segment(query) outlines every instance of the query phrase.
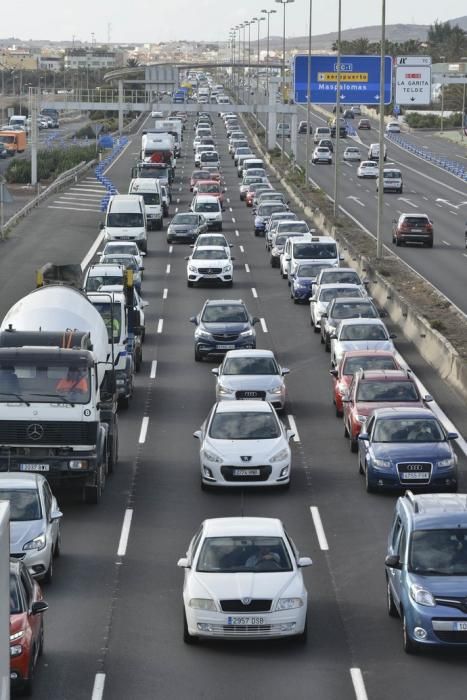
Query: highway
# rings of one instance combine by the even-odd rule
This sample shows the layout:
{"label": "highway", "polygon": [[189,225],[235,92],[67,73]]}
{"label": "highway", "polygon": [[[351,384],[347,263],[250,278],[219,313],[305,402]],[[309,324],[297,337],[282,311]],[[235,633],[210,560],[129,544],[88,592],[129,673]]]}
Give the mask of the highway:
{"label": "highway", "polygon": [[[120,413],[120,463],[108,481],[101,505],[88,507],[61,493],[58,500],[64,512],[62,554],[55,567],[55,581],[43,590],[47,600],[45,652],[37,668],[35,700],[219,700],[283,699],[291,695],[298,700],[394,700],[433,700],[446,696],[464,698],[467,675],[464,653],[430,653],[411,658],[403,653],[400,621],[387,617],[384,572],[385,548],[395,497],[365,494],[363,481],[332,405],[328,355],[309,325],[309,308],[291,303],[286,282],[270,267],[262,238],[254,238],[252,214],[238,198],[238,179],[228,152],[223,123],[216,117],[215,126],[227,188],[224,233],[234,245],[235,272],[233,289],[186,288],[186,257],[190,249],[185,245],[168,246],[163,232],[151,232],[142,295],[149,301],[143,369],[136,377],[136,392],[128,410]],[[195,363],[193,356],[193,325],[187,320],[200,310],[205,298],[242,298],[263,323],[257,326],[257,346],[273,349],[282,365],[292,369],[287,379],[289,399],[283,420],[298,427],[293,443],[293,474],[290,492],[259,490],[202,492],[199,483],[198,442],[192,438],[215,401],[213,363]],[[312,556],[313,566],[304,573],[309,593],[309,636],[305,648],[288,641],[260,643],[203,643],[196,647],[185,647],[182,638],[182,572],[175,565],[203,518],[243,515],[280,517],[303,554]],[[34,286],[34,272],[43,262],[82,262],[98,236],[100,189],[91,175],[48,200],[18,226],[3,245],[0,266],[2,282],[1,314]],[[396,345],[436,400],[465,437],[467,430],[465,406],[401,337]],[[186,211],[191,201],[188,180],[193,168],[191,124],[185,132],[183,156],[178,162],[172,210]],[[121,193],[126,192],[140,143],[136,134],[108,174]],[[460,490],[466,491],[466,457],[459,454]],[[326,541],[318,537],[310,507],[320,514]],[[414,253],[427,260],[432,250]],[[356,692],[362,679],[367,695]],[[408,197],[414,197],[407,173]],[[360,194],[369,203],[374,193]],[[315,176],[325,178],[326,165]],[[447,252],[437,245],[433,253]]]}

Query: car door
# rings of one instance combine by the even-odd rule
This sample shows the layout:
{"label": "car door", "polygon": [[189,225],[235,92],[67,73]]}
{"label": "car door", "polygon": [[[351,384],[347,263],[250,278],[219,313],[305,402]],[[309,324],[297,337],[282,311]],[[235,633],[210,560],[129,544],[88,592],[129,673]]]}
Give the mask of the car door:
{"label": "car door", "polygon": [[20,579],[21,585],[25,599],[28,624],[31,630],[31,649],[33,641],[38,639],[40,627],[42,620],[42,615],[35,615],[31,614],[32,603],[35,602],[35,584],[25,565],[20,567]]}
{"label": "car door", "polygon": [[406,551],[407,545],[407,532],[399,515],[395,520],[391,539],[390,554],[394,554],[399,556],[399,560],[402,566],[401,569],[392,568],[388,567],[389,577],[389,583],[394,601],[399,610],[401,606],[402,590],[402,570],[405,566]]}
{"label": "car door", "polygon": [[[351,436],[352,426],[352,414],[355,408],[356,387],[357,383],[356,376],[354,373],[350,386],[348,390],[343,404],[344,408],[344,424],[346,429]],[[362,459],[362,465],[364,462]]]}

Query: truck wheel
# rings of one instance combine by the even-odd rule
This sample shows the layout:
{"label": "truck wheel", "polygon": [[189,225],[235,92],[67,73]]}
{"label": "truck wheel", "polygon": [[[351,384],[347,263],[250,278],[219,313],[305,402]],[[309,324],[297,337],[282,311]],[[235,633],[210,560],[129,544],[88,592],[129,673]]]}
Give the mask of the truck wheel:
{"label": "truck wheel", "polygon": [[[118,435],[117,435],[114,442],[113,440],[111,446],[108,456],[108,474],[113,473],[118,462]],[[109,437],[112,438],[112,436]]]}
{"label": "truck wheel", "polygon": [[101,463],[95,477],[96,483],[91,485],[86,484],[84,488],[84,493],[85,503],[95,505],[99,503],[102,497],[103,492],[105,485],[105,475],[103,466]]}

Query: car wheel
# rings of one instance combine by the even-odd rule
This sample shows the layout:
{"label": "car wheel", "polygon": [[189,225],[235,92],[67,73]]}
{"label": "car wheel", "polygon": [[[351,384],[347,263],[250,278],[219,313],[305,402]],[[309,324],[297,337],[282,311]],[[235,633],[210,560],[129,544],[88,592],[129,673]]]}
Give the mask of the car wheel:
{"label": "car wheel", "polygon": [[365,489],[367,493],[373,493],[375,492],[375,488],[371,483],[369,479],[369,474],[368,465],[366,465],[365,472]]}
{"label": "car wheel", "polygon": [[167,243],[170,244],[172,243],[172,238],[168,237],[167,238]]}
{"label": "car wheel", "polygon": [[324,344],[325,341],[324,340],[322,333],[320,333],[320,344]]}
{"label": "car wheel", "polygon": [[32,696],[33,692],[34,684],[35,660],[36,654],[34,646],[30,649],[30,659],[28,667],[28,677],[23,682],[22,687],[22,691],[24,696],[28,697]]}
{"label": "car wheel", "polygon": [[281,275],[283,279],[287,279],[287,274],[285,273],[281,270]]}
{"label": "car wheel", "polygon": [[405,615],[402,610],[402,625],[403,643],[403,647],[404,651],[408,654],[416,654],[419,648],[418,644],[411,639],[408,633],[407,628],[407,624]]}
{"label": "car wheel", "polygon": [[396,247],[400,247],[402,242],[401,241],[397,235],[395,237],[395,243]]}
{"label": "car wheel", "polygon": [[51,551],[50,562],[49,560],[49,565],[46,572],[43,577],[43,581],[48,584],[51,584],[53,580],[53,551]]}
{"label": "car wheel", "polygon": [[329,339],[330,338],[326,337],[325,342],[325,351],[329,353],[330,353],[331,348],[330,344]]}
{"label": "car wheel", "polygon": [[429,241],[426,245],[427,248],[433,248],[433,241]]}
{"label": "car wheel", "polygon": [[359,456],[358,461],[358,470],[360,475],[363,475],[365,472],[362,466],[362,464]]}
{"label": "car wheel", "polygon": [[335,413],[336,417],[341,418],[343,414],[343,413],[336,405],[335,409]]}
{"label": "car wheel", "polygon": [[190,635],[188,629],[185,610],[183,613],[183,640],[185,644],[193,645],[198,643],[199,639],[199,638],[193,635]]}
{"label": "car wheel", "polygon": [[400,194],[404,193],[403,192],[403,188],[401,187],[399,191]]}
{"label": "car wheel", "polygon": [[40,657],[43,655],[45,643],[44,642],[44,625],[43,620],[42,618],[39,636],[38,657]]}
{"label": "car wheel", "polygon": [[353,453],[357,453],[358,451],[358,441],[352,437],[351,436],[349,444],[350,450]]}
{"label": "car wheel", "polygon": [[398,617],[398,611],[394,601],[392,593],[388,576],[386,574],[386,581],[387,603],[387,607],[388,615],[393,618]]}
{"label": "car wheel", "polygon": [[312,323],[313,327],[316,334],[320,333],[320,327],[318,327],[313,321]]}
{"label": "car wheel", "polygon": [[118,408],[121,409],[128,409],[129,405],[129,397],[120,397],[118,400]]}
{"label": "car wheel", "polygon": [[229,288],[232,288],[233,284],[233,280],[232,280],[225,282],[225,286]]}
{"label": "car wheel", "polygon": [[197,348],[195,347],[194,353],[194,357],[195,361],[200,362],[202,361],[202,356],[199,352]]}

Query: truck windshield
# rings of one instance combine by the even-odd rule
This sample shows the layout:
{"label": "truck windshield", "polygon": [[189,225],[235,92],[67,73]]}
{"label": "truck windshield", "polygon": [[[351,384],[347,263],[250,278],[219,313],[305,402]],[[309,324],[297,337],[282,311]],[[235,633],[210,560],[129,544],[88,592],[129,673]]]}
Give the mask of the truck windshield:
{"label": "truck windshield", "polygon": [[115,303],[111,304],[110,302],[102,301],[97,301],[93,302],[93,305],[99,312],[105,322],[107,329],[109,342],[118,342],[120,338],[121,324],[121,313],[119,304]]}
{"label": "truck windshield", "polygon": [[146,193],[140,193],[144,200],[145,205],[159,205],[160,203],[160,197],[158,193],[144,192]]}
{"label": "truck windshield", "polygon": [[75,403],[84,404],[90,401],[90,369],[84,364],[67,364],[64,357],[64,363],[47,363],[46,359],[41,358],[37,363],[16,361],[13,365],[0,364],[0,403],[32,402],[37,403]]}
{"label": "truck windshield", "polygon": [[109,213],[107,217],[107,227],[143,227],[144,223],[142,214],[137,212],[120,212],[116,213]]}
{"label": "truck windshield", "polygon": [[0,138],[0,142],[3,143],[7,144],[10,143],[14,143],[15,139],[15,136],[10,136],[2,135]]}

